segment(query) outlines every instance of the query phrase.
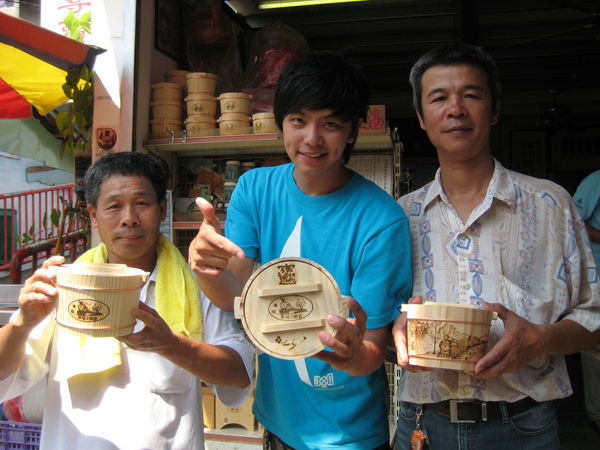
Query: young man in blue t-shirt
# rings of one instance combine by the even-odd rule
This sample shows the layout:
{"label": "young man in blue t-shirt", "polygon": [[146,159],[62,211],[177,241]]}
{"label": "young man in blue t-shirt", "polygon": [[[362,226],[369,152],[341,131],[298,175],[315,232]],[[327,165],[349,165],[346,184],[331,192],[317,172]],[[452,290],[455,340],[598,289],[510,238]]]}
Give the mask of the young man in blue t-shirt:
{"label": "young man in blue t-shirt", "polygon": [[291,163],[252,170],[240,177],[227,211],[226,238],[222,234],[211,204],[199,198],[198,205],[206,218],[190,247],[190,263],[205,294],[222,309],[232,310],[235,296],[240,295],[255,266],[282,257],[300,257],[314,261],[330,272],[346,299],[352,318],[344,320],[333,310],[327,319],[336,332],[335,337],[323,331],[318,335],[326,349],[309,358],[293,361],[276,358],[265,353],[259,355],[258,378],[253,413],[265,429],[265,448],[318,449],[339,448],[368,450],[389,448],[387,392],[388,383],[383,365],[389,325],[398,313],[397,309],[410,295],[412,282],[408,222],[402,209],[387,193],[346,166],[357,138],[359,126],[366,118],[369,102],[367,82],[360,68],[349,63],[342,55],[332,52],[316,52],[295,60],[283,69],[278,80],[274,103],[275,120],[283,135],[284,146]]}

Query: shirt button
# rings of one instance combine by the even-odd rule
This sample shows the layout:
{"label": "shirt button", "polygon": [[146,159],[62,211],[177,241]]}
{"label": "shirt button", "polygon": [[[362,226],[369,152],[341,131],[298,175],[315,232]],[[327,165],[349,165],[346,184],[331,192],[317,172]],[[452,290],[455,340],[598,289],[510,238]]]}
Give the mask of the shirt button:
{"label": "shirt button", "polygon": [[463,391],[464,389],[464,392],[468,394],[469,393],[471,393],[472,389],[470,386],[464,386]]}
{"label": "shirt button", "polygon": [[465,288],[466,290],[470,290],[471,289],[471,285],[472,284],[469,283],[465,284]]}

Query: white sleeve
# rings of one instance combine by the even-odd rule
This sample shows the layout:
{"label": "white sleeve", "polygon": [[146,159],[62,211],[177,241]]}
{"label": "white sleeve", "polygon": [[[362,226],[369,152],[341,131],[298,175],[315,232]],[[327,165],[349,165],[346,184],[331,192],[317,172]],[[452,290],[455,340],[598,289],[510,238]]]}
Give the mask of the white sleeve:
{"label": "white sleeve", "polygon": [[[51,347],[55,327],[54,314],[49,314],[39,325],[32,330],[28,339],[26,346],[26,354],[23,363],[17,372],[3,380],[0,380],[0,402],[11,399],[23,394],[43,380],[49,372],[49,367],[48,354]],[[18,309],[11,317],[12,322],[18,313]]]}
{"label": "white sleeve", "polygon": [[[250,380],[254,380],[254,370],[255,352],[253,347],[241,331],[235,318],[232,312],[225,312],[216,306],[200,291],[203,317],[203,342],[213,345],[221,345],[229,347],[236,351],[241,357]],[[245,389],[230,386],[223,386],[206,383],[224,405],[232,408],[241,406],[248,399],[253,386],[251,382]]]}

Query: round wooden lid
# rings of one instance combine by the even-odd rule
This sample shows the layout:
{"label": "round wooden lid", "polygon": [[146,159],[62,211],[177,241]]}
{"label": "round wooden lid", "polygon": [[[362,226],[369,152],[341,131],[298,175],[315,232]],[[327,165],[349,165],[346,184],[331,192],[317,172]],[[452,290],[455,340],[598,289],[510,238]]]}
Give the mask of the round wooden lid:
{"label": "round wooden lid", "polygon": [[348,311],[335,280],[323,267],[308,259],[287,257],[273,260],[259,268],[250,278],[246,284],[241,297],[235,299],[235,316],[240,319],[247,334],[257,347],[275,357],[283,359],[297,359],[309,357],[325,348],[318,336],[322,330],[335,336],[336,330],[327,322],[327,316],[333,313],[347,318]]}

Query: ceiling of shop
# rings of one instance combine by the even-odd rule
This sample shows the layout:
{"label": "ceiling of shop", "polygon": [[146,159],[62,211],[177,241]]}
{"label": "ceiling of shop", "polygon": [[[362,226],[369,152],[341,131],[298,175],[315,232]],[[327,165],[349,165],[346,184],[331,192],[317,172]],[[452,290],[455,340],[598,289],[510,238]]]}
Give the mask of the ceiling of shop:
{"label": "ceiling of shop", "polygon": [[414,117],[408,80],[409,68],[422,53],[436,45],[463,40],[481,45],[492,54],[500,69],[504,89],[501,123],[522,127],[545,125],[568,128],[600,127],[600,0],[380,0],[325,6],[259,11],[244,0],[237,0],[246,22],[255,31],[278,20],[302,33],[311,49],[346,49],[365,69],[371,84],[372,104],[385,104],[390,121]]}

